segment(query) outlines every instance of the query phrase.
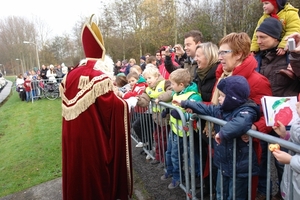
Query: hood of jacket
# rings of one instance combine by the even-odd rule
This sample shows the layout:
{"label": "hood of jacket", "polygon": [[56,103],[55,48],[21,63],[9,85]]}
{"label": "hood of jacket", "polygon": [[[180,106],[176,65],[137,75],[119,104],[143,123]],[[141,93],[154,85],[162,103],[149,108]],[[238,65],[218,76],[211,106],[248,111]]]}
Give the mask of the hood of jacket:
{"label": "hood of jacket", "polygon": [[137,83],[146,83],[146,79],[141,75],[140,75],[138,80]]}

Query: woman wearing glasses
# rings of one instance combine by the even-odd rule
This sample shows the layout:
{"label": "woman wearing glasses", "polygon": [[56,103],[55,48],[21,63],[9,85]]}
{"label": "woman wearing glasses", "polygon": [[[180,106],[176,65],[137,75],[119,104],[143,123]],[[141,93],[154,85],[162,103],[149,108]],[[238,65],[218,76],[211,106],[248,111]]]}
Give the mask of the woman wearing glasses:
{"label": "woman wearing glasses", "polygon": [[[212,98],[212,102],[216,104],[218,103],[219,92],[216,86],[221,79],[234,75],[240,75],[246,78],[250,87],[250,94],[249,98],[259,105],[261,105],[261,96],[271,96],[272,94],[270,84],[267,78],[258,73],[255,69],[257,67],[257,63],[255,59],[251,54],[250,49],[251,41],[249,37],[246,33],[242,32],[240,33],[231,33],[222,38],[219,43],[219,50],[218,54],[220,63],[216,71],[216,83]],[[266,133],[270,132],[270,127],[266,127],[264,116],[261,116],[259,120],[252,125],[252,129]],[[229,187],[232,182],[232,167],[227,169],[223,165],[222,171],[223,179],[223,184],[224,184],[224,179],[227,185],[223,185],[225,187]],[[237,161],[237,165],[246,167],[245,168],[242,173],[236,174],[237,178],[248,178],[248,164],[247,166],[248,159],[243,160]],[[252,199],[254,199],[256,195],[256,191],[258,180],[258,170],[252,172]],[[226,153],[224,151],[222,155],[214,155],[214,164],[218,166],[222,165],[222,161],[224,161]],[[254,138],[253,141],[253,147],[256,152],[257,157],[259,158],[259,141]],[[221,196],[221,192],[218,186],[220,183],[218,176],[217,185],[217,199]],[[246,134],[240,137],[246,144],[249,140],[249,138]],[[238,190],[243,188],[237,185],[236,190],[237,199],[241,191]],[[242,194],[247,194],[247,188]],[[224,189],[224,195],[228,194]]]}

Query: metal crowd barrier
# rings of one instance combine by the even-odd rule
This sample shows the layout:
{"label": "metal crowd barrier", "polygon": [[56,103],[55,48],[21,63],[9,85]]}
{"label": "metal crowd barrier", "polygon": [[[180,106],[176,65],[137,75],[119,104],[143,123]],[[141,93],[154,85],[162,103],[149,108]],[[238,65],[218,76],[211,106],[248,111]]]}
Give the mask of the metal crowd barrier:
{"label": "metal crowd barrier", "polygon": [[[178,149],[178,155],[180,166],[180,183],[179,187],[186,193],[186,199],[196,199],[196,192],[201,192],[201,199],[203,199],[203,152],[201,151],[202,147],[202,134],[198,130],[199,137],[199,152],[197,152],[200,157],[200,161],[199,165],[200,169],[200,177],[196,176],[195,171],[195,150],[194,141],[195,133],[193,124],[195,120],[197,123],[197,129],[202,131],[201,123],[201,119],[223,126],[227,122],[213,117],[193,114],[190,120],[186,121],[183,113],[179,108],[167,103],[161,102],[157,105],[153,100],[147,108],[136,107],[132,109],[131,116],[131,137],[137,143],[141,140],[144,144],[143,151],[153,159],[155,159],[154,145],[159,153],[158,158],[165,158],[161,154],[166,152],[166,145],[163,145],[167,140],[170,130],[168,117],[161,119],[162,112],[152,112],[153,108],[157,109],[161,111],[168,109],[176,109],[180,116],[182,122],[183,138],[183,153]],[[300,146],[288,141],[266,134],[254,130],[250,130],[245,134],[249,134],[249,157],[250,161],[249,163],[248,186],[249,184],[248,193],[248,199],[253,198],[251,194],[252,174],[251,176],[252,168],[252,150],[253,138],[257,138],[268,143],[276,143],[294,153],[300,153]],[[210,188],[212,187],[212,165],[213,167],[212,158],[212,130],[211,123],[210,122],[208,128],[209,134],[208,143],[209,180]],[[272,154],[268,150],[267,157],[267,193],[266,198],[270,199],[271,161]],[[236,158],[236,153],[234,153],[233,164],[233,189],[235,189],[236,172],[235,168]],[[152,115],[156,115],[158,119],[155,123],[152,119]],[[201,190],[196,190],[197,181],[200,183]],[[213,191],[210,189],[209,199],[213,199]],[[233,152],[236,152],[236,139],[234,139],[234,147]],[[161,164],[165,167],[165,163],[164,160],[160,160]],[[157,136],[155,141],[153,135],[154,131]],[[290,184],[292,187],[292,177],[290,180]],[[235,190],[233,190],[233,195],[235,198]],[[140,121],[138,126],[136,121]],[[187,132],[189,132],[189,136],[187,138]],[[139,134],[137,130],[141,130]],[[160,144],[156,144],[157,140]],[[180,155],[183,155],[182,160]]]}
{"label": "metal crowd barrier", "polygon": [[[46,98],[50,100],[54,100],[58,98],[59,96],[59,85],[63,78],[56,78],[55,80],[41,79],[40,80],[34,79],[31,80],[31,87],[30,98],[32,102],[32,103],[36,100],[44,98]],[[25,92],[24,88],[23,91]]]}

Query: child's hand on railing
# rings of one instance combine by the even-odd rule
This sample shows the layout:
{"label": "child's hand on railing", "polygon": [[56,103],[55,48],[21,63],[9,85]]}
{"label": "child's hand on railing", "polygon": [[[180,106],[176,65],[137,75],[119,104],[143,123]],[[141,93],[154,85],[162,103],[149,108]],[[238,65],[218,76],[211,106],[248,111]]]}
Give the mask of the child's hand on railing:
{"label": "child's hand on railing", "polygon": [[178,106],[181,106],[181,100],[172,100],[172,103]]}
{"label": "child's hand on railing", "polygon": [[193,113],[193,110],[191,108],[187,108],[184,110],[188,113]]}

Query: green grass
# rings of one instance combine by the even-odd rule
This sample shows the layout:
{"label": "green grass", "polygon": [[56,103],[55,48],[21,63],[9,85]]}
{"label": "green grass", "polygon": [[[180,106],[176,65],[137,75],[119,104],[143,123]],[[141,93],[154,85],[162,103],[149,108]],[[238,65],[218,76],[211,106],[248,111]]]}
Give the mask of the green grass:
{"label": "green grass", "polygon": [[[26,189],[38,184],[54,179],[62,176],[61,169],[61,99],[57,99],[53,101],[46,99],[27,103],[20,100],[17,92],[13,91],[12,95],[8,99],[0,108],[0,197]],[[9,80],[14,80],[14,77],[5,77]]]}
{"label": "green grass", "polygon": [[[61,99],[57,99],[53,101],[46,99],[27,103],[20,100],[17,92],[13,89],[11,96],[0,106],[0,197],[2,197],[17,192],[62,176],[61,157]],[[144,199],[150,199],[149,195],[137,173],[133,170],[134,176],[134,190],[140,190]],[[15,81],[15,77],[4,77],[11,81]],[[133,200],[138,198],[133,194]]]}

